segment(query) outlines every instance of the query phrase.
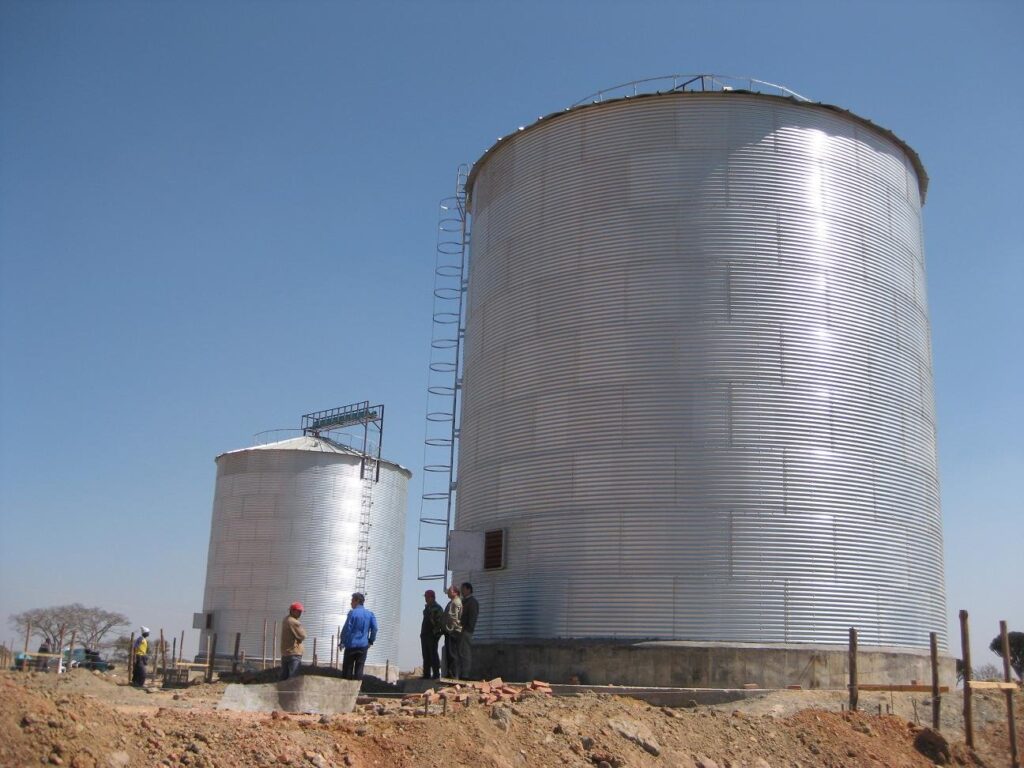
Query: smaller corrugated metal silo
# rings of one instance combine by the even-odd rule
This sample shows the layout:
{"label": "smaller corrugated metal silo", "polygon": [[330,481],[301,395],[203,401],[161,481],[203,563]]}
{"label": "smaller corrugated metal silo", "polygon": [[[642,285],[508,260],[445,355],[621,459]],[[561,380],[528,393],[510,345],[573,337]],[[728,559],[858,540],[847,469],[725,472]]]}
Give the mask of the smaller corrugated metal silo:
{"label": "smaller corrugated metal silo", "polygon": [[[210,631],[218,633],[218,656],[232,653],[235,634],[241,633],[241,648],[249,659],[261,658],[264,649],[263,632],[267,620],[267,656],[272,652],[274,622],[281,622],[293,600],[305,604],[302,621],[308,633],[304,663],[311,663],[315,637],[319,664],[328,664],[332,640],[350,608],[350,594],[360,588],[367,594],[366,604],[377,616],[381,631],[367,658],[366,671],[383,677],[386,663],[397,670],[402,566],[409,469],[381,459],[377,480],[360,478],[364,454],[324,437],[305,435],[225,453],[216,458],[217,472],[203,609],[213,619]],[[206,653],[206,631],[200,639],[202,653]]]}

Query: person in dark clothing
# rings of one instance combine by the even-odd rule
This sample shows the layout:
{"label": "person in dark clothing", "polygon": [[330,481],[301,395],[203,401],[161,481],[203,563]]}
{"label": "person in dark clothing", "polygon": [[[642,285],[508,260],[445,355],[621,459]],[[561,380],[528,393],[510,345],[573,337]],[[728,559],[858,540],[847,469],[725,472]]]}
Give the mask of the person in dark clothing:
{"label": "person in dark clothing", "polygon": [[472,659],[472,640],[479,613],[479,604],[473,593],[473,588],[471,582],[464,582],[461,586],[461,591],[463,608],[462,617],[462,632],[458,646],[459,662],[459,671],[461,679],[471,679]]}
{"label": "person in dark clothing", "polygon": [[427,590],[424,595],[425,603],[420,634],[421,646],[423,661],[423,679],[440,679],[440,661],[438,651],[438,642],[444,631],[444,610],[436,601],[435,591]]}
{"label": "person in dark clothing", "polygon": [[[36,659],[36,667],[41,671],[48,671],[49,667],[49,660],[48,656],[41,656]],[[52,650],[48,639],[44,639],[38,649],[37,653],[42,654],[51,654]]]}

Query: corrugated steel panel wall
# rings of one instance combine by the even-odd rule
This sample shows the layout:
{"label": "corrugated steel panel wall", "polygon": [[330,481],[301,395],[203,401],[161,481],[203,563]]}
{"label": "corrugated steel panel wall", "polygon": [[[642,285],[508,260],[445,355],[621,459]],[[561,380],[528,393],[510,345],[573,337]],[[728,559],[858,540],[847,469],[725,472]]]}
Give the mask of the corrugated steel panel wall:
{"label": "corrugated steel panel wall", "polygon": [[927,647],[930,630],[945,638],[944,572],[936,456],[932,375],[918,178],[904,151],[879,132],[836,111],[750,94],[685,94],[648,97],[581,109],[546,120],[503,142],[480,163],[471,190],[473,228],[456,526],[468,530],[509,529],[506,570],[455,575],[473,580],[483,606],[478,640],[542,637],[636,637],[717,641],[846,643],[848,626],[858,626],[863,644]]}
{"label": "corrugated steel panel wall", "polygon": [[[362,496],[358,457],[316,451],[256,449],[219,456],[203,610],[214,614],[220,654],[232,652],[235,632],[242,632],[242,646],[248,658],[262,655],[263,620],[282,622],[292,601],[301,601],[306,609],[301,619],[307,631],[306,662],[311,661],[314,635],[321,664],[330,660],[330,641],[347,614],[356,579],[358,528]],[[382,463],[379,482],[374,486],[367,578],[367,607],[376,614],[381,632],[366,661],[371,664],[397,663],[398,654],[401,584],[396,565],[402,563],[409,475],[406,471]],[[271,632],[268,628],[267,653],[271,653]],[[205,634],[200,647],[205,653]]]}

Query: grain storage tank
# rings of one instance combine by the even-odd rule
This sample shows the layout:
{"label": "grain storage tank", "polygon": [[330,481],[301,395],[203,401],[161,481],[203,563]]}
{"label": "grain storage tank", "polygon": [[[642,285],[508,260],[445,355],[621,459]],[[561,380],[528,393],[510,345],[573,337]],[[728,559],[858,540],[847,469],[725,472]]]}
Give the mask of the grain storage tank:
{"label": "grain storage tank", "polygon": [[[365,442],[361,433],[350,448],[335,433],[308,428],[296,436],[221,454],[216,458],[217,472],[202,618],[218,636],[217,657],[232,653],[235,633],[241,633],[241,648],[250,660],[262,657],[264,621],[268,623],[266,647],[270,657],[274,622],[281,622],[293,600],[305,605],[302,621],[308,633],[304,663],[311,663],[315,636],[319,664],[330,663],[332,638],[348,612],[353,591],[364,591],[367,605],[377,616],[381,632],[367,659],[366,672],[383,677],[388,663],[393,677],[397,671],[402,566],[408,482],[412,473],[402,466],[377,457],[378,446]],[[320,427],[357,424],[365,414],[350,406],[321,413]],[[200,650],[205,654],[206,632],[200,639]]]}
{"label": "grain storage tank", "polygon": [[[606,93],[505,136],[474,165],[467,187],[472,224],[456,528],[486,535],[487,564],[454,574],[473,581],[483,608],[476,638],[478,663],[513,678],[587,676],[594,682],[842,685],[849,627],[858,628],[861,645],[879,652],[876,679],[926,679],[929,631],[945,646],[944,576],[921,210],[928,180],[916,153],[895,135],[843,109],[804,100],[783,88],[706,76],[645,94],[642,83],[620,99]],[[656,660],[637,661],[640,647]]]}

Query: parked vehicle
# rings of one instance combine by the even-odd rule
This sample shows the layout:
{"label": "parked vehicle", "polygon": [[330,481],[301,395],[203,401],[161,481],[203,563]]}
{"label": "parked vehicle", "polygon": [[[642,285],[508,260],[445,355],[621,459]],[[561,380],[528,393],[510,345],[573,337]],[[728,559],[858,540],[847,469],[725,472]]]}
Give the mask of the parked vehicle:
{"label": "parked vehicle", "polygon": [[67,660],[72,668],[78,667],[91,670],[108,671],[114,668],[113,664],[106,660],[101,658],[99,652],[88,648],[75,648],[69,652],[65,650],[64,659]]}

